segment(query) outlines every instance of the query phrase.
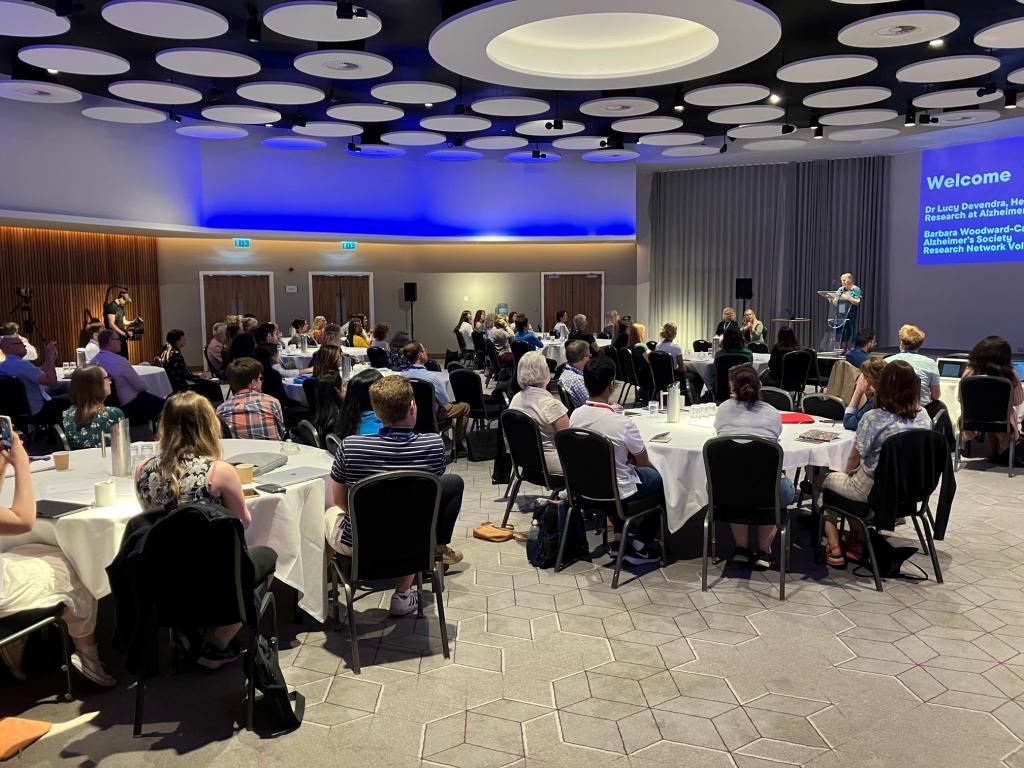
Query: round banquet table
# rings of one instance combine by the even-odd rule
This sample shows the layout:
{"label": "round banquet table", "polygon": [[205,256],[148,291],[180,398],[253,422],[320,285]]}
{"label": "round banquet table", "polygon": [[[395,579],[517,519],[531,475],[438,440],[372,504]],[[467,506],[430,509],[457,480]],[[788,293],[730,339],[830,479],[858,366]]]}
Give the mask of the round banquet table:
{"label": "round banquet table", "polygon": [[[162,398],[168,398],[172,393],[171,383],[163,367],[145,364],[139,365],[133,365],[133,369],[137,372],[144,382],[149,393]],[[70,377],[65,378],[61,370],[58,370],[58,382],[52,391],[55,394],[66,394],[70,386]]]}
{"label": "round banquet table", "polygon": [[544,346],[541,350],[546,357],[552,360],[558,365],[566,362],[565,349],[565,342],[561,340],[548,339],[543,341]]}
{"label": "round banquet table", "polygon": [[[95,482],[109,478],[110,457],[102,458],[99,449],[86,449],[71,453],[71,469],[60,472],[51,469],[33,472],[32,478],[37,498],[81,503],[88,508],[54,519],[37,518],[32,531],[20,536],[0,537],[0,552],[25,543],[39,542],[58,547],[73,565],[84,586],[99,600],[111,592],[105,569],[116,556],[127,521],[142,510],[134,494],[133,477],[115,477],[117,500],[113,507],[93,507]],[[323,476],[287,487],[286,494],[262,494],[246,501],[253,522],[244,534],[249,546],[271,546],[278,554],[275,578],[298,591],[300,607],[321,622],[325,619],[324,572],[324,521],[331,456],[320,449],[297,445],[299,453],[288,456],[287,468],[307,466],[322,470]],[[222,441],[225,458],[244,453],[281,451],[283,444],[275,441],[229,439]],[[0,494],[0,503],[10,504],[13,496],[14,480],[8,477]],[[33,462],[33,469],[44,469],[50,462]]]}
{"label": "round banquet table", "polygon": [[608,346],[612,343],[611,339],[598,338],[595,342],[598,347],[603,347]]}
{"label": "round banquet table", "polygon": [[[653,415],[646,411],[627,411],[635,420],[646,443],[651,463],[661,473],[664,483],[669,529],[675,531],[707,504],[706,476],[702,450],[704,443],[715,436],[714,418],[691,420],[689,411],[685,408],[678,423],[669,424],[664,413]],[[783,425],[781,440],[783,451],[783,468],[792,475],[795,470],[809,465],[829,468],[838,471],[844,470],[854,443],[854,432],[826,423]],[[829,443],[811,443],[796,439],[810,429],[839,433],[839,438]],[[667,431],[672,439],[667,443],[651,442],[651,437]],[[742,478],[742,470],[738,468],[738,477]]]}
{"label": "round banquet table", "polygon": [[[292,348],[280,354],[281,364],[287,368],[303,369],[311,366],[313,356],[319,347],[314,347],[309,349],[304,353],[298,351]],[[340,347],[342,354],[352,358],[356,361],[365,361],[367,358],[367,349],[355,347]]]}
{"label": "round banquet table", "polygon": [[[714,374],[715,370],[713,356],[709,353],[684,352],[684,358],[687,370],[697,371],[709,389],[713,389],[715,383]],[[770,355],[757,353],[753,355],[753,365],[759,376],[767,369]]]}
{"label": "round banquet table", "polygon": [[[295,382],[294,378],[284,379],[286,395],[304,405],[309,405],[303,388],[301,384]],[[455,398],[453,392],[447,372],[442,372],[443,383],[450,402],[455,402]],[[354,365],[351,370],[351,375],[355,375],[360,372],[372,368],[368,365]],[[377,369],[383,376],[400,375],[400,372],[385,368]]]}

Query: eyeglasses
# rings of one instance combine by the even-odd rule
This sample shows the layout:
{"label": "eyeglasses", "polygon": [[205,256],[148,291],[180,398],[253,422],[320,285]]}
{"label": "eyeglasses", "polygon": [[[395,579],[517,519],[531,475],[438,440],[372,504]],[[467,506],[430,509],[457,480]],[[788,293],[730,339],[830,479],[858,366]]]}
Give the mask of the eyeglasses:
{"label": "eyeglasses", "polygon": [[106,376],[104,376],[103,379],[105,381],[110,381],[112,380],[110,376],[108,375]]}

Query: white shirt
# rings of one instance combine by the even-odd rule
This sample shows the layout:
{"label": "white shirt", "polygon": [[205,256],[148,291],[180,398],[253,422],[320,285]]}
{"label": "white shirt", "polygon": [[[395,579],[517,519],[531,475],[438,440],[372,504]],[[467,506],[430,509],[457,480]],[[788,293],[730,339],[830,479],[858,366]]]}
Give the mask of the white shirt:
{"label": "white shirt", "polygon": [[771,404],[761,401],[750,404],[731,398],[718,406],[715,418],[715,428],[717,436],[746,435],[759,437],[778,442],[781,435],[782,426],[780,413]]}
{"label": "white shirt", "polygon": [[639,478],[633,465],[628,463],[628,454],[638,455],[646,451],[646,445],[635,422],[623,413],[620,407],[587,400],[585,405],[574,410],[570,417],[570,426],[574,428],[586,429],[602,435],[612,443],[616,466],[616,477],[621,498],[625,499],[635,494],[639,483]]}
{"label": "white shirt", "polygon": [[554,443],[554,422],[568,413],[566,406],[548,390],[542,387],[528,386],[513,397],[509,407],[526,413],[538,426],[541,437],[541,443],[548,471],[559,475],[563,474]]}
{"label": "white shirt", "polygon": [[467,322],[460,323],[460,325],[458,330],[464,339],[468,349],[473,349],[473,343],[472,336],[473,328],[471,324]]}
{"label": "white shirt", "polygon": [[91,362],[94,357],[101,350],[96,340],[91,339],[86,345],[84,349],[87,362]]}
{"label": "white shirt", "polygon": [[553,333],[559,340],[567,340],[569,336],[570,332],[566,324],[562,322],[557,322],[553,329]]}
{"label": "white shirt", "polygon": [[24,360],[31,362],[38,360],[38,353],[35,347],[22,335],[21,339],[24,344],[26,349],[26,353],[23,357]]}
{"label": "white shirt", "polygon": [[662,341],[658,343],[654,351],[659,352],[665,352],[671,356],[674,367],[678,367],[677,363],[677,359],[683,355],[683,351],[679,345],[675,343],[662,340]]}

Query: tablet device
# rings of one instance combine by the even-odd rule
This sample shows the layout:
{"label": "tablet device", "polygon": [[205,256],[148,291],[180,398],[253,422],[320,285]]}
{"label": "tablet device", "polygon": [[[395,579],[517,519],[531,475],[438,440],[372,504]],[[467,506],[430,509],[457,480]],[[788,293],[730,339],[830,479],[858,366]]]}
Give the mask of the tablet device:
{"label": "tablet device", "polygon": [[38,518],[53,519],[57,519],[69,514],[87,509],[89,505],[84,505],[80,503],[63,502],[55,500],[42,499],[37,501],[36,508],[36,515]]}

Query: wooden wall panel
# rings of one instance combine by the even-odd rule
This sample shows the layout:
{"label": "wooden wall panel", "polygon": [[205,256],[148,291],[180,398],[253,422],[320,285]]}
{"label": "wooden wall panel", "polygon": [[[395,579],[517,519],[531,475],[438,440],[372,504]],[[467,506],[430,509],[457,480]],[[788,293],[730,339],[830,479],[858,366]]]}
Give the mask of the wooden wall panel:
{"label": "wooden wall panel", "polygon": [[27,316],[19,309],[9,312],[18,303],[15,288],[31,288],[33,292],[33,318],[37,326],[35,332],[26,336],[40,349],[50,338],[57,341],[59,353],[58,363],[73,360],[85,311],[100,319],[107,288],[115,284],[125,286],[134,300],[128,309],[128,317],[142,316],[146,322],[144,339],[128,344],[132,362],[151,360],[163,345],[156,239],[151,237],[0,226],[0,319],[23,324]]}

